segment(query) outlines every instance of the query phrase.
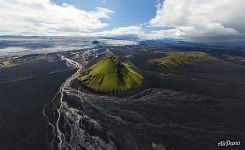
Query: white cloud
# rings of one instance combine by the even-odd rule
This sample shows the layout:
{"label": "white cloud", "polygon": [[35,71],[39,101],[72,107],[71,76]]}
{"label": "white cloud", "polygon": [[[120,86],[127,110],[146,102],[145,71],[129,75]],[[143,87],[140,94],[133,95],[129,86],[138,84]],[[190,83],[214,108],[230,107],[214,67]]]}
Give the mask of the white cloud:
{"label": "white cloud", "polygon": [[113,36],[111,37],[118,36],[135,36],[140,37],[144,35],[144,33],[141,27],[139,26],[130,26],[126,27],[122,27],[114,28],[113,29],[108,31],[104,31],[96,33],[96,35],[101,36]]}
{"label": "white cloud", "polygon": [[112,13],[112,11],[105,8],[101,8],[97,7],[95,11],[87,11],[81,10],[71,5],[67,4],[58,5],[54,3],[49,0],[0,0],[0,34],[9,34],[32,35],[85,35],[98,29],[104,28],[109,25],[101,20],[105,19],[109,19],[109,13]]}
{"label": "white cloud", "polygon": [[172,38],[182,38],[185,34],[185,33],[179,30],[175,29],[170,29],[166,30],[152,31],[150,33],[146,34],[145,35],[143,38],[144,39],[154,39],[152,40],[157,39]]}
{"label": "white cloud", "polygon": [[[174,31],[177,36],[188,37],[217,36],[240,35],[245,33],[245,15],[243,15],[243,11],[245,7],[245,0],[204,0],[206,1],[200,0],[167,0],[158,3],[156,15],[150,22],[151,26],[168,27],[173,27],[177,29],[173,30],[170,30],[171,32]],[[160,34],[167,33],[168,31],[159,31],[158,34],[160,37]]]}
{"label": "white cloud", "polygon": [[121,27],[115,28],[111,30],[94,33],[90,36],[94,36],[111,37],[116,37],[123,38],[121,37],[131,38],[146,39],[144,40],[152,39],[152,40],[156,39],[173,38],[182,38],[185,34],[185,33],[180,31],[180,30],[175,29],[163,30],[152,30],[147,33],[146,32],[144,29],[148,27],[136,26],[129,26],[127,27]]}
{"label": "white cloud", "polygon": [[243,35],[245,32],[245,17],[242,12],[245,7],[245,1],[241,0],[208,0],[204,1],[200,0],[168,0],[162,1],[158,0],[157,9],[156,15],[150,22],[151,27],[171,27],[170,29],[154,30],[154,28],[150,29],[147,33],[146,30],[147,26],[134,26],[114,28],[113,30],[109,31],[104,31],[96,34],[102,36],[113,36],[117,37],[124,36],[135,36],[141,39],[160,39],[169,38],[186,39],[198,37],[225,36],[232,36]]}

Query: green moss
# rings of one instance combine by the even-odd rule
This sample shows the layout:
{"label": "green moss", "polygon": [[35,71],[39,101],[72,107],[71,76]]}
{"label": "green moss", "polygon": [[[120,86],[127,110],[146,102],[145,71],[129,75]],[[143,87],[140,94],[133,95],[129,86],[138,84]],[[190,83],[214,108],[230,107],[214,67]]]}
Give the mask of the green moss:
{"label": "green moss", "polygon": [[36,56],[35,56],[29,59],[25,60],[25,59],[23,60],[19,60],[15,61],[11,60],[5,60],[1,62],[0,63],[0,68],[9,68],[14,67],[25,64],[38,62],[44,60],[45,60],[49,57],[46,55],[38,55]]}
{"label": "green moss", "polygon": [[143,80],[143,76],[132,68],[133,67],[128,64],[120,62],[117,58],[113,56],[110,56],[103,59],[91,67],[85,70],[77,79],[86,87],[98,92],[109,93],[121,92],[126,91],[137,88],[142,84]]}
{"label": "green moss", "polygon": [[165,57],[160,58],[156,59],[152,59],[148,61],[151,63],[156,64],[167,67],[177,67],[181,65],[189,65],[195,63],[203,62],[213,60],[214,58],[208,54],[203,52],[168,52]]}
{"label": "green moss", "polygon": [[226,60],[232,61],[236,62],[245,63],[245,57],[239,56],[233,56],[227,55],[223,55],[223,58]]}
{"label": "green moss", "polygon": [[18,64],[11,62],[13,61],[9,61],[5,60],[7,61],[3,61],[0,66],[4,68],[13,67],[18,65]]}

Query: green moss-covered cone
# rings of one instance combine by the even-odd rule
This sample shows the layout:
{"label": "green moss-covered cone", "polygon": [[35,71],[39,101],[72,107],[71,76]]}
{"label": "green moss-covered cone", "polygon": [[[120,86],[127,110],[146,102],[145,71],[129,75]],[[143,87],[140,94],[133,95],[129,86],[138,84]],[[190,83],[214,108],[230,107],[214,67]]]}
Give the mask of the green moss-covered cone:
{"label": "green moss-covered cone", "polygon": [[116,57],[112,56],[108,56],[97,63],[91,67],[85,70],[77,79],[86,87],[98,92],[108,93],[112,93],[128,91],[132,89],[138,88],[142,83],[143,81],[143,77],[140,73],[133,69],[133,67],[128,64],[120,62]]}
{"label": "green moss-covered cone", "polygon": [[156,59],[152,59],[148,61],[151,63],[156,64],[167,67],[177,67],[183,65],[189,65],[195,63],[205,62],[209,61],[214,60],[214,58],[208,54],[203,52],[168,52],[165,57],[160,58]]}

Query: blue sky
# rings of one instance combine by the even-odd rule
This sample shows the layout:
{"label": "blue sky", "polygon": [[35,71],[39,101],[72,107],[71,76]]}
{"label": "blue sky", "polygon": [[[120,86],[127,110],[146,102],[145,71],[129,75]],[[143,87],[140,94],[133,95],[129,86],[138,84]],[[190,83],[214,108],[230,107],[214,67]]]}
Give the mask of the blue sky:
{"label": "blue sky", "polygon": [[62,5],[60,4],[65,3],[73,5],[78,8],[83,10],[90,11],[95,10],[97,6],[98,7],[106,8],[111,10],[115,13],[110,14],[111,19],[110,20],[106,20],[110,25],[110,27],[135,26],[145,23],[146,23],[155,16],[156,12],[156,10],[157,0],[51,0],[57,4]]}

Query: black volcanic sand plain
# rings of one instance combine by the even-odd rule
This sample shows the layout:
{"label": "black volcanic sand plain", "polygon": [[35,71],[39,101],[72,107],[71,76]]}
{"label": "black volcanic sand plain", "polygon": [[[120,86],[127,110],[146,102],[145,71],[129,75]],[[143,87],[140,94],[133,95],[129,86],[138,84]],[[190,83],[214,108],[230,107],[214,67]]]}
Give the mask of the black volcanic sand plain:
{"label": "black volcanic sand plain", "polygon": [[[149,150],[158,147],[164,147],[170,150],[214,150],[219,149],[240,150],[244,150],[245,134],[245,81],[244,77],[245,73],[245,67],[241,62],[227,61],[223,56],[222,50],[211,54],[215,60],[176,67],[164,67],[149,63],[148,60],[163,57],[162,51],[170,51],[163,48],[131,47],[111,47],[112,51],[121,59],[136,66],[144,76],[144,88],[131,96],[119,97],[115,94],[110,100],[102,97],[97,98],[90,98],[89,102],[85,102],[79,106],[79,103],[74,104],[73,98],[67,98],[68,105],[77,108],[83,108],[86,114],[100,123],[111,134],[110,138],[115,142],[118,150]],[[218,143],[223,140],[240,141],[242,145],[231,147],[217,147]],[[98,135],[104,137],[94,130],[90,129],[91,135]]]}
{"label": "black volcanic sand plain", "polygon": [[[99,137],[106,143],[110,140],[114,142],[118,150],[151,150],[155,148],[171,150],[217,150],[221,149],[238,150],[244,150],[245,134],[245,80],[244,76],[245,72],[245,67],[243,63],[235,60],[227,59],[224,55],[245,57],[244,52],[234,52],[218,50],[213,51],[202,49],[200,51],[208,53],[216,58],[216,60],[168,68],[153,64],[147,60],[156,59],[164,56],[163,52],[174,51],[183,51],[183,49],[177,49],[162,47],[134,46],[127,46],[123,47],[108,47],[119,59],[137,68],[144,77],[143,86],[137,92],[111,95],[92,92],[87,89],[83,89],[82,85],[74,81],[74,85],[76,89],[80,89],[87,96],[82,103],[79,99],[71,96],[65,95],[64,100],[69,107],[78,109],[81,116],[85,115],[98,122],[103,127],[99,128],[93,123],[85,119],[79,121],[80,130],[85,130],[88,137]],[[64,64],[60,62],[49,62],[43,61],[32,64],[27,64],[10,68],[1,69],[0,72],[1,107],[0,111],[1,119],[0,129],[2,134],[0,140],[0,147],[4,149],[49,149],[46,145],[47,141],[47,123],[42,114],[42,107],[51,100],[58,90],[60,85],[75,71],[66,68]],[[79,142],[82,138],[76,137],[75,133],[72,138],[71,133],[81,131],[72,129],[75,119],[69,118],[63,113],[61,116],[60,128],[70,142],[71,146],[78,145],[81,150],[85,148]],[[218,147],[217,145],[221,140],[240,141],[242,145],[233,147]],[[93,62],[87,66],[97,63]]]}
{"label": "black volcanic sand plain", "polygon": [[42,114],[42,110],[45,104],[49,103],[59,89],[60,85],[70,76],[76,71],[70,68],[67,68],[64,63],[60,61],[48,62],[44,60],[37,62],[20,65],[13,67],[0,69],[0,134],[0,150],[45,150],[49,149],[47,135],[48,135],[47,124],[46,120]]}

